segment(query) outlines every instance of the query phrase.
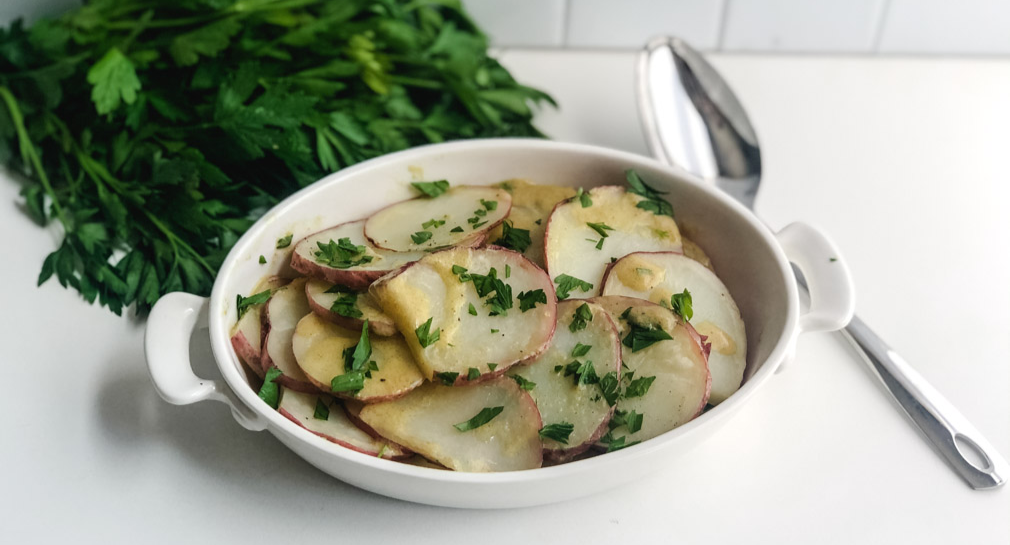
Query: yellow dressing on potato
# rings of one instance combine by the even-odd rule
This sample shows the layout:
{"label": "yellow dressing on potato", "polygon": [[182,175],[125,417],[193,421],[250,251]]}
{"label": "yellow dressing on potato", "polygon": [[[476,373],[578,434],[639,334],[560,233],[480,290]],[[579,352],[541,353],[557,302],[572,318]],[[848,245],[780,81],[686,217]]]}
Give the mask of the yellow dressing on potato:
{"label": "yellow dressing on potato", "polygon": [[577,223],[604,223],[615,230],[638,234],[644,238],[660,240],[673,244],[678,243],[681,239],[680,231],[675,221],[670,216],[661,216],[637,207],[638,203],[644,200],[641,196],[630,193],[623,193],[619,201],[610,206],[599,206],[595,203],[589,207],[577,207],[574,211],[574,218]]}
{"label": "yellow dressing on potato", "polygon": [[665,279],[665,269],[657,266],[653,263],[639,255],[633,255],[620,260],[615,264],[611,274],[616,274],[618,278],[623,284],[636,291],[644,292],[652,289]]}
{"label": "yellow dressing on potato", "polygon": [[665,288],[660,288],[652,291],[649,295],[648,300],[655,303],[662,305],[669,308],[671,299],[673,292]]}
{"label": "yellow dressing on potato", "polygon": [[708,321],[704,321],[698,324],[694,324],[695,329],[699,334],[707,337],[707,341],[711,346],[712,350],[724,355],[734,355],[737,350],[736,342],[724,331],[714,324]]}

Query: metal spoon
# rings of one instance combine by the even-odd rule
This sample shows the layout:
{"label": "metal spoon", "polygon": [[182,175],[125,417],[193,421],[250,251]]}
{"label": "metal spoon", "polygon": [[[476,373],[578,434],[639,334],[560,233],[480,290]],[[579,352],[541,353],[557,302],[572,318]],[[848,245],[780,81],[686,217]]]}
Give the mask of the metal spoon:
{"label": "metal spoon", "polygon": [[[640,56],[637,69],[639,109],[649,147],[655,157],[669,164],[676,165],[709,181],[752,210],[760,182],[761,156],[756,134],[741,104],[724,80],[702,56],[679,38],[662,37],[650,41]],[[1009,472],[1007,463],[974,427],[951,404],[862,321],[855,316],[842,334],[851,342],[905,413],[960,476],[975,489],[988,489],[1003,485]],[[798,284],[806,290],[802,275],[797,275]]]}

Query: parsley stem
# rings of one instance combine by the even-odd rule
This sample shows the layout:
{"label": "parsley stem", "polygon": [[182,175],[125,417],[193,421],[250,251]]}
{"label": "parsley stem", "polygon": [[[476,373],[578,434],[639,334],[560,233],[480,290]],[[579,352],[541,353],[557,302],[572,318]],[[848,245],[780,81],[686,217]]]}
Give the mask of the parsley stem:
{"label": "parsley stem", "polygon": [[6,86],[0,86],[0,96],[6,104],[9,111],[17,133],[22,160],[27,166],[29,163],[52,201],[53,208],[65,230],[69,231],[70,227],[56,194],[49,181],[46,171],[42,165],[37,152],[25,128],[22,114],[18,106],[16,98]]}

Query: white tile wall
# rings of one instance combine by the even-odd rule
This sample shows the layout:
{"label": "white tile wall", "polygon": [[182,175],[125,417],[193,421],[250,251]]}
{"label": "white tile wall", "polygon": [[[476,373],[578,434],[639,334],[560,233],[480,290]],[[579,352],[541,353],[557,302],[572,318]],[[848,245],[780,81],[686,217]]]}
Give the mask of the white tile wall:
{"label": "white tile wall", "polygon": [[761,51],[868,52],[872,51],[886,1],[880,0],[728,0],[721,49],[737,51],[757,50]]}
{"label": "white tile wall", "polygon": [[887,53],[913,53],[1010,54],[1010,0],[891,0],[882,32],[879,51]]}
{"label": "white tile wall", "polygon": [[701,49],[714,49],[717,45],[724,0],[569,0],[569,7],[566,45],[573,47],[606,47],[635,48],[640,47],[651,37],[661,34],[676,34]]}
{"label": "white tile wall", "polygon": [[[593,48],[626,49],[641,47],[649,37],[659,34],[676,34],[703,50],[805,53],[957,54],[976,55],[1010,55],[1010,0],[461,0],[498,47],[547,48]],[[78,4],[81,0],[0,0],[0,26],[20,16],[32,21]]]}

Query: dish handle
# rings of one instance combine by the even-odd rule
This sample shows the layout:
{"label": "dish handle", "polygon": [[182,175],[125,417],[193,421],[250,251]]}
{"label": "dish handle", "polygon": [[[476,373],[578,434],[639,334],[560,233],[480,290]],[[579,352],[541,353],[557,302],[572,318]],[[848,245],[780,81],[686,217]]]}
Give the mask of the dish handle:
{"label": "dish handle", "polygon": [[229,406],[236,421],[245,428],[254,431],[261,431],[267,427],[265,420],[244,405],[224,381],[201,378],[194,373],[189,356],[190,339],[196,330],[207,326],[210,299],[182,292],[172,292],[160,298],[150,312],[145,333],[145,353],[151,378],[158,394],[168,402],[177,405],[186,405],[210,399],[224,403]]}
{"label": "dish handle", "polygon": [[796,278],[799,285],[808,289],[810,296],[809,309],[799,317],[799,327],[802,332],[817,332],[836,331],[845,327],[853,318],[855,306],[855,291],[850,271],[837,248],[828,236],[812,226],[802,223],[792,223],[776,233],[776,237],[790,262],[803,273]]}

